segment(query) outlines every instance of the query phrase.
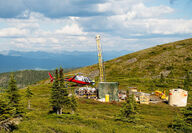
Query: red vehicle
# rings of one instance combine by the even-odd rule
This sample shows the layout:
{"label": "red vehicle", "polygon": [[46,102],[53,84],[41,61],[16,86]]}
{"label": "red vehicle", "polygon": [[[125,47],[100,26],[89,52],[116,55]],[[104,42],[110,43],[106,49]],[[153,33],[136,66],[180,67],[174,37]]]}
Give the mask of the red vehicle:
{"label": "red vehicle", "polygon": [[[66,78],[65,81],[72,82],[82,85],[86,85],[95,84],[95,83],[96,82],[91,80],[87,77],[82,76],[76,75],[71,78]],[[52,75],[49,73],[49,74],[51,81],[52,83],[54,79]]]}
{"label": "red vehicle", "polygon": [[50,82],[53,82],[54,78],[52,77],[51,73],[48,72],[49,75],[51,80]]}

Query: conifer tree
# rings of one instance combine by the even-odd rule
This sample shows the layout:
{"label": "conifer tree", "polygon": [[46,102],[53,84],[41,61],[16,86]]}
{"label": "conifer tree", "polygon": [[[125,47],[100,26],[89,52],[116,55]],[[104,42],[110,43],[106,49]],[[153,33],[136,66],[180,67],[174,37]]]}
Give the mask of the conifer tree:
{"label": "conifer tree", "polygon": [[167,83],[165,78],[163,74],[161,73],[159,81],[157,85],[158,87],[162,87],[163,89],[167,87]]}
{"label": "conifer tree", "polygon": [[3,129],[6,131],[10,132],[15,127],[14,123],[10,123],[11,117],[12,119],[15,115],[14,116],[15,110],[15,108],[11,107],[8,103],[1,99],[0,100],[0,131]]}
{"label": "conifer tree", "polygon": [[67,88],[61,88],[60,91],[60,99],[59,104],[60,108],[58,109],[60,109],[59,114],[62,114],[62,110],[64,109],[68,109],[70,106],[70,102],[68,90]]}
{"label": "conifer tree", "polygon": [[172,69],[171,70],[169,76],[170,78],[174,78],[174,73]]}
{"label": "conifer tree", "polygon": [[155,79],[151,79],[151,81],[149,89],[150,91],[154,91],[156,88],[156,83]]}
{"label": "conifer tree", "polygon": [[74,95],[72,95],[70,101],[70,105],[72,110],[72,114],[74,114],[74,113],[77,109],[77,103],[76,99]]}
{"label": "conifer tree", "polygon": [[189,105],[189,106],[181,111],[181,114],[178,114],[175,119],[171,124],[170,127],[174,129],[176,132],[180,132],[191,133],[192,131],[192,105]]}
{"label": "conifer tree", "polygon": [[189,72],[187,70],[186,75],[186,76],[184,80],[184,89],[188,91],[190,91],[191,79]]}
{"label": "conifer tree", "polygon": [[7,97],[9,101],[8,103],[11,107],[15,108],[15,115],[18,116],[19,116],[23,113],[22,106],[20,103],[20,97],[17,86],[16,85],[16,79],[15,81],[14,76],[15,75],[11,74],[8,86],[7,93]]}
{"label": "conifer tree", "polygon": [[165,78],[163,74],[161,74],[160,79],[160,83],[161,87],[163,87],[164,89],[165,85]]}
{"label": "conifer tree", "polygon": [[64,85],[64,79],[63,68],[61,67],[60,66],[59,75],[60,87],[62,88],[66,87]]}
{"label": "conifer tree", "polygon": [[164,83],[165,81],[164,75],[161,73],[160,80],[161,83]]}
{"label": "conifer tree", "polygon": [[68,96],[69,95],[68,92],[67,88],[64,88],[63,70],[64,69],[60,68],[59,73],[58,75],[58,69],[56,69],[55,78],[52,89],[52,94],[51,101],[53,109],[53,111],[57,113],[58,114],[62,114],[63,107],[64,108],[68,108],[70,104],[70,100]]}
{"label": "conifer tree", "polygon": [[121,110],[120,109],[120,114],[118,116],[117,120],[121,120],[123,121],[137,123],[135,122],[139,119],[138,114],[138,109],[137,104],[135,100],[134,95],[130,95],[126,100],[126,101],[123,106]]}
{"label": "conifer tree", "polygon": [[68,95],[69,95],[68,90],[69,89],[65,88],[64,81],[63,69],[64,68],[60,67],[59,74],[60,79],[59,84],[60,84],[59,91],[59,107],[60,105],[59,110],[60,108],[59,114],[62,114],[63,107],[64,108],[66,109],[69,108],[70,104],[70,99]]}
{"label": "conifer tree", "polygon": [[32,108],[31,107],[31,98],[33,95],[33,94],[30,89],[31,88],[27,87],[26,92],[26,97],[28,101],[28,109]]}
{"label": "conifer tree", "polygon": [[6,120],[7,119],[13,117],[14,109],[15,108],[10,107],[4,100],[0,99],[0,121]]}
{"label": "conifer tree", "polygon": [[183,115],[184,113],[184,120],[186,124],[186,125],[190,130],[192,133],[192,105],[190,105],[185,109]]}
{"label": "conifer tree", "polygon": [[182,115],[178,114],[177,115],[174,120],[169,126],[170,127],[176,131],[181,130],[181,131],[184,130],[185,123]]}
{"label": "conifer tree", "polygon": [[53,112],[57,112],[58,108],[58,103],[57,105],[58,101],[58,94],[59,84],[58,69],[56,69],[55,72],[55,77],[54,82],[52,88],[51,99],[51,103],[53,111]]}

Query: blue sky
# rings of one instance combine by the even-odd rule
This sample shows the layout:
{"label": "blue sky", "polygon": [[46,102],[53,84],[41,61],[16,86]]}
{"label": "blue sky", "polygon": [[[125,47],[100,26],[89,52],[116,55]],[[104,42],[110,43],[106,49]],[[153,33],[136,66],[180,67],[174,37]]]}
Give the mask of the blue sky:
{"label": "blue sky", "polygon": [[101,41],[104,50],[113,51],[119,51],[123,50],[132,51],[136,51],[156,45],[183,39],[191,38],[192,34],[192,0],[13,0],[0,0],[0,53],[11,50],[24,51],[46,51],[51,52],[74,51],[96,51],[96,44],[95,37],[97,34],[101,34]]}

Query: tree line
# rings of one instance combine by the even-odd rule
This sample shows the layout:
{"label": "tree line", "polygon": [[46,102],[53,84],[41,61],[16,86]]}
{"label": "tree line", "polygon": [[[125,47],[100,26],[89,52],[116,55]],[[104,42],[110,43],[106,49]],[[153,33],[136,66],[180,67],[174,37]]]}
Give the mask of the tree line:
{"label": "tree line", "polygon": [[[49,78],[48,73],[49,71],[43,71],[29,70],[26,70],[22,71],[12,72],[15,76],[14,75],[16,82],[17,80],[17,87],[20,88],[26,87],[26,86],[37,83],[39,81],[44,80],[48,78]],[[1,73],[0,76],[0,87],[7,89],[8,88],[8,84],[9,80],[10,72],[6,73]],[[50,71],[52,73],[55,71]]]}
{"label": "tree line", "polygon": [[[48,70],[50,71],[46,70],[47,71],[43,70],[25,70],[21,71],[11,72],[4,73],[0,73],[0,88],[6,88],[4,89],[8,88],[8,85],[10,73],[12,73],[16,76],[14,76],[16,81],[17,81],[17,87],[19,88],[23,88],[29,85],[35,84],[36,83],[42,80],[48,79],[49,77],[48,72],[51,72],[49,73],[54,74],[54,70]],[[65,69],[64,72],[68,72],[74,69]]]}

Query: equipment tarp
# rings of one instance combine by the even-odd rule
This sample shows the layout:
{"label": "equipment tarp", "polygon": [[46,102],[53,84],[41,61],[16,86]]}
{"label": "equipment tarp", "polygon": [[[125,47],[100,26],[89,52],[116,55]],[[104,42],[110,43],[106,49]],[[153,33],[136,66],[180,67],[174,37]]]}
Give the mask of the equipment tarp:
{"label": "equipment tarp", "polygon": [[109,94],[109,100],[112,101],[119,101],[118,94],[119,93],[118,90],[118,82],[100,82],[98,85],[98,93],[99,99],[105,98],[105,95],[108,94]]}

